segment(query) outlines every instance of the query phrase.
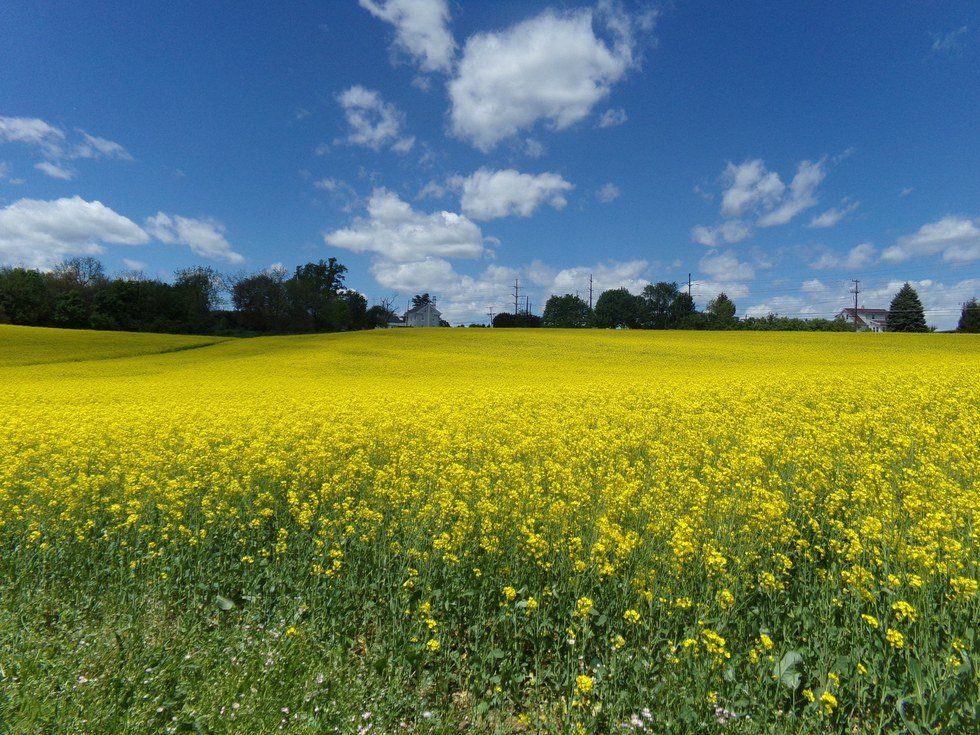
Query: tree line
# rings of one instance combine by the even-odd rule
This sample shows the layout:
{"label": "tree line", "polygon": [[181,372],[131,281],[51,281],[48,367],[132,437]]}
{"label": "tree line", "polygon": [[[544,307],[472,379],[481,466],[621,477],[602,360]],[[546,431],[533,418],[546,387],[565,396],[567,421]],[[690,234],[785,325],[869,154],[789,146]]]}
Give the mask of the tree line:
{"label": "tree line", "polygon": [[345,286],[347,268],[334,258],[297,266],[291,274],[283,268],[229,277],[205,266],[178,270],[170,283],[134,272],[110,278],[101,262],[91,257],[69,259],[47,272],[23,268],[0,267],[0,322],[22,325],[172,333],[222,334],[325,332],[374,328],[386,324],[393,314],[383,306],[368,308],[365,296]]}
{"label": "tree line", "polygon": [[[212,334],[244,334],[326,332],[368,329],[385,326],[397,315],[386,305],[367,306],[365,296],[345,285],[348,269],[334,258],[299,265],[291,272],[279,267],[251,274],[223,275],[206,266],[177,270],[171,283],[134,273],[110,277],[99,260],[89,257],[69,259],[47,272],[23,268],[0,267],[0,323],[89,329]],[[605,328],[786,331],[852,331],[854,323],[845,319],[803,319],[774,315],[738,318],[735,303],[723,292],[698,311],[693,298],[672,281],[649,284],[636,296],[623,287],[602,292],[592,308],[576,294],[551,295],[541,316],[525,312],[496,314],[491,323],[495,327]],[[923,306],[914,288],[906,282],[890,303],[887,331],[928,332]],[[957,331],[980,333],[980,308],[975,298],[964,304]],[[413,297],[413,308],[431,300],[427,293]]]}

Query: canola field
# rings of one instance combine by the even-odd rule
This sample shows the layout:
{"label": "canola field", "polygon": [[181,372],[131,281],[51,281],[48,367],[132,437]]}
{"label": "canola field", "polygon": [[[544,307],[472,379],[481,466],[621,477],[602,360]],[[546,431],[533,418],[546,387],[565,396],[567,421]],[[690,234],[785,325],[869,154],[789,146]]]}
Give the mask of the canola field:
{"label": "canola field", "polygon": [[956,733],[976,732],[980,702],[977,516],[980,504],[980,340],[968,335],[635,332],[531,330],[410,330],[238,340],[42,330],[0,326],[0,732],[417,733]]}

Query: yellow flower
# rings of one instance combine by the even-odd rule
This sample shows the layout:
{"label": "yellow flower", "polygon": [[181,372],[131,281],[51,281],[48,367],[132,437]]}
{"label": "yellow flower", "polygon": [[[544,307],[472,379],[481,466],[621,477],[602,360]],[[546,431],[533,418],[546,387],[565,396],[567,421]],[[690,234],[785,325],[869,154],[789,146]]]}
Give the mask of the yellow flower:
{"label": "yellow flower", "polygon": [[823,713],[830,715],[838,705],[838,701],[836,697],[828,691],[825,690],[821,695],[820,700],[823,706]]}
{"label": "yellow flower", "polygon": [[902,649],[905,645],[905,640],[902,633],[894,629],[889,628],[886,632],[885,637],[890,646],[896,649]]}
{"label": "yellow flower", "polygon": [[439,651],[441,647],[439,640],[435,638],[431,638],[433,639],[429,639],[425,645],[426,650],[432,653],[435,653]]}
{"label": "yellow flower", "polygon": [[574,615],[577,617],[583,618],[587,617],[594,607],[593,601],[588,597],[583,596],[576,601],[576,609]]}
{"label": "yellow flower", "polygon": [[869,614],[861,614],[861,619],[873,628],[878,629],[879,625],[877,618]]}
{"label": "yellow flower", "polygon": [[623,617],[626,622],[630,624],[638,624],[641,619],[640,613],[634,609],[629,609],[624,612]]}
{"label": "yellow flower", "polygon": [[910,622],[915,622],[917,615],[915,608],[906,601],[898,601],[892,604],[892,609],[895,613],[898,620],[906,620]]}
{"label": "yellow flower", "polygon": [[289,626],[284,633],[286,637],[294,637],[299,634],[299,630],[293,626]]}
{"label": "yellow flower", "polygon": [[575,684],[576,693],[582,696],[587,696],[594,690],[594,681],[592,677],[585,675],[578,675]]}
{"label": "yellow flower", "polygon": [[759,641],[762,646],[765,650],[771,650],[774,646],[773,642],[769,635],[765,633],[761,633],[759,637]]}
{"label": "yellow flower", "polygon": [[510,586],[505,586],[502,591],[503,595],[508,602],[512,601],[517,597],[517,592],[515,588]]}

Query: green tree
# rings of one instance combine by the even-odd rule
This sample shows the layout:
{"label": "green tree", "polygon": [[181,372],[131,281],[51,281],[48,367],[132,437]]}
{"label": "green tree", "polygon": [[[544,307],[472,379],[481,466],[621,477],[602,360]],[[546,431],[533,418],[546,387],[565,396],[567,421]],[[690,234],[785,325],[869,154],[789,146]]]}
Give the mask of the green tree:
{"label": "green tree", "polygon": [[38,271],[21,268],[0,268],[0,307],[5,313],[8,320],[13,324],[26,325],[44,325],[50,323],[52,306],[52,300],[44,277]]}
{"label": "green tree", "polygon": [[232,291],[232,302],[235,309],[239,314],[241,323],[245,328],[257,331],[286,331],[289,326],[290,304],[282,271],[268,271],[241,278],[235,282]]}
{"label": "green tree", "polygon": [[735,325],[736,304],[723,292],[707,304],[707,312],[710,320],[716,328],[726,328]]}
{"label": "green tree", "polygon": [[643,322],[644,327],[656,329],[666,329],[671,323],[671,309],[679,294],[678,284],[672,282],[660,282],[646,285],[641,294],[645,307]]}
{"label": "green tree", "polygon": [[685,328],[689,323],[696,313],[695,303],[693,298],[687,293],[681,292],[676,297],[670,308],[670,326],[673,328]]}
{"label": "green tree", "polygon": [[411,309],[418,308],[427,304],[432,303],[432,299],[428,293],[418,294],[412,297],[411,304]]}
{"label": "green tree", "polygon": [[599,327],[612,328],[640,328],[645,308],[643,299],[632,294],[625,288],[606,290],[597,298],[593,316],[595,325]]}
{"label": "green tree", "polygon": [[339,294],[344,288],[344,280],[348,269],[332,257],[327,261],[320,260],[316,263],[310,263],[297,267],[294,275],[287,283],[287,289],[290,299],[296,328],[303,330],[332,331],[342,327],[336,323],[338,311],[335,307]]}
{"label": "green tree", "polygon": [[580,328],[588,325],[589,315],[589,308],[583,299],[575,295],[567,294],[561,296],[553,295],[547,300],[542,319],[543,326],[557,328]]}
{"label": "green tree", "polygon": [[975,297],[964,304],[962,310],[957,329],[958,332],[973,333],[980,333],[980,305]]}
{"label": "green tree", "polygon": [[895,332],[924,332],[928,331],[922,304],[916,291],[907,281],[891,301],[887,319],[887,330]]}

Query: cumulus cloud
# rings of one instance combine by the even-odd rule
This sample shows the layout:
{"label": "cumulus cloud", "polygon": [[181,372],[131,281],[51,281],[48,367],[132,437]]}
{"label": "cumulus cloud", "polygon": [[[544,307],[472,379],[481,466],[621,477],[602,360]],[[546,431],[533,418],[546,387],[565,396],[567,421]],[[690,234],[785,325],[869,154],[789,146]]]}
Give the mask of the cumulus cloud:
{"label": "cumulus cloud", "polygon": [[870,264],[874,259],[876,251],[872,243],[862,243],[852,247],[845,255],[829,251],[824,253],[815,261],[810,264],[811,269],[841,269],[858,270]]}
{"label": "cumulus cloud", "polygon": [[453,184],[461,189],[461,211],[467,216],[477,220],[487,220],[515,215],[525,217],[530,217],[539,206],[547,204],[556,209],[563,209],[568,204],[564,195],[575,187],[557,173],[526,174],[513,169],[495,170],[481,168],[468,177],[454,179]]}
{"label": "cumulus cloud", "polygon": [[691,236],[694,241],[708,247],[716,247],[722,243],[733,244],[747,239],[752,233],[751,228],[744,222],[740,220],[729,220],[716,227],[697,226],[692,229]]}
{"label": "cumulus cloud", "polygon": [[[731,244],[745,239],[751,235],[751,229],[747,221],[755,218],[754,224],[760,227],[769,227],[786,224],[803,212],[817,204],[816,191],[826,175],[825,160],[814,162],[807,160],[801,161],[793,178],[787,186],[777,172],[768,170],[762,159],[752,159],[739,164],[729,162],[722,174],[723,187],[721,213],[727,219],[723,224],[713,227],[699,225],[692,229],[692,240],[713,248],[723,242]],[[857,205],[855,204],[842,210],[831,210],[813,219],[811,227],[832,226]]]}
{"label": "cumulus cloud", "polygon": [[613,201],[621,196],[621,190],[617,185],[611,182],[608,182],[598,189],[596,193],[596,198],[602,203],[608,203]]}
{"label": "cumulus cloud", "polygon": [[803,282],[801,286],[801,290],[806,293],[820,293],[827,290],[827,286],[820,280],[816,278],[812,278]]}
{"label": "cumulus cloud", "polygon": [[729,161],[723,174],[723,179],[727,185],[722,196],[722,215],[727,216],[739,216],[756,207],[772,208],[780,200],[786,188],[778,174],[767,170],[761,158],[736,165]]}
{"label": "cumulus cloud", "polygon": [[557,130],[562,130],[585,118],[637,61],[637,34],[652,27],[653,16],[633,17],[612,3],[604,1],[598,8],[560,12],[550,9],[502,31],[478,33],[467,39],[454,77],[448,86],[451,103],[451,128],[454,134],[487,153],[504,139],[544,121]]}
{"label": "cumulus cloud", "polygon": [[598,128],[607,128],[621,125],[627,122],[628,117],[626,111],[622,108],[612,108],[605,111],[598,121]]}
{"label": "cumulus cloud", "polygon": [[49,177],[61,180],[70,180],[75,176],[75,172],[68,168],[49,161],[42,161],[35,164],[34,168],[40,171]]}
{"label": "cumulus cloud", "polygon": [[786,224],[802,212],[816,205],[817,201],[815,194],[817,188],[826,176],[822,161],[815,162],[807,161],[802,161],[799,165],[796,173],[791,181],[787,195],[783,197],[779,205],[759,218],[758,225],[764,227]]}
{"label": "cumulus cloud", "polygon": [[554,269],[539,261],[533,261],[526,271],[527,278],[542,289],[546,295],[572,293],[587,294],[589,279],[592,275],[595,298],[605,290],[620,288],[626,288],[634,293],[639,293],[648,281],[643,277],[649,265],[645,260],[637,259],[623,262],[613,261],[598,264],[593,267],[579,266],[561,269]]}
{"label": "cumulus cloud", "polygon": [[964,263],[980,260],[980,219],[972,220],[966,217],[948,216],[937,221],[923,225],[916,233],[899,238],[895,245],[886,249],[882,254],[882,260],[889,262],[900,262],[910,258],[941,254],[944,261],[956,263]]}
{"label": "cumulus cloud", "polygon": [[740,261],[733,251],[719,253],[712,251],[702,257],[699,263],[701,271],[711,279],[720,281],[722,280],[741,281],[754,279],[755,271],[750,264]]}
{"label": "cumulus cloud", "polygon": [[349,129],[347,137],[338,141],[353,145],[368,147],[374,150],[389,146],[397,152],[404,153],[411,149],[415,141],[414,137],[401,136],[403,116],[393,104],[384,102],[379,93],[356,84],[339,94],[337,99],[343,109]]}
{"label": "cumulus cloud", "polygon": [[836,226],[848,214],[856,210],[858,206],[858,202],[854,202],[842,207],[833,207],[813,217],[808,225],[809,228],[830,228]]}
{"label": "cumulus cloud", "polygon": [[150,240],[148,234],[136,224],[98,201],[88,201],[77,196],[53,200],[20,199],[0,210],[0,262],[37,268],[50,268],[65,258],[76,255],[97,255],[103,252],[102,244],[134,245],[145,244]]}
{"label": "cumulus cloud", "polygon": [[164,243],[185,245],[198,255],[208,259],[224,261],[233,264],[243,263],[245,259],[242,255],[234,251],[225,237],[225,226],[216,220],[191,218],[160,212],[146,220],[145,229],[154,238]]}
{"label": "cumulus cloud", "polygon": [[327,233],[324,237],[327,244],[356,252],[368,252],[377,254],[387,261],[398,262],[423,261],[426,257],[441,258],[477,258],[484,254],[483,237],[479,227],[465,215],[444,211],[428,214],[416,211],[395,193],[383,188],[374,189],[367,203],[367,216],[355,218],[350,226]]}
{"label": "cumulus cloud", "polygon": [[455,42],[449,29],[450,14],[447,0],[359,0],[360,5],[377,18],[394,26],[395,30],[395,48],[411,56],[423,72],[450,71],[455,49]]}

